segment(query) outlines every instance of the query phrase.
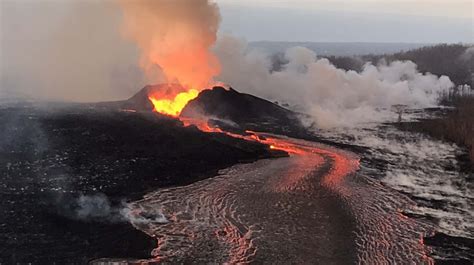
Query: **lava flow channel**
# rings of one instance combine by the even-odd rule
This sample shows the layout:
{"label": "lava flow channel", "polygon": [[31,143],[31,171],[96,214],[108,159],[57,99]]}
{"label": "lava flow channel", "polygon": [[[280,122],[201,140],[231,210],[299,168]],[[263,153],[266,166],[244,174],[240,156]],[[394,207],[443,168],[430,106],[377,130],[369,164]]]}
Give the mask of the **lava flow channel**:
{"label": "lava flow channel", "polygon": [[[394,203],[394,195],[380,185],[368,181],[355,173],[358,168],[358,158],[352,154],[316,143],[271,135],[254,134],[257,139],[281,148],[293,151],[289,157],[259,160],[253,163],[236,165],[220,172],[218,176],[181,187],[161,189],[147,195],[141,200],[129,204],[132,225],[157,239],[158,245],[153,252],[154,260],[175,263],[247,263],[292,264],[297,263],[336,264],[357,262],[366,264],[399,263],[430,263],[425,247],[420,239],[426,231],[422,226],[406,218],[397,211],[401,206]],[[353,181],[356,177],[364,180]]]}

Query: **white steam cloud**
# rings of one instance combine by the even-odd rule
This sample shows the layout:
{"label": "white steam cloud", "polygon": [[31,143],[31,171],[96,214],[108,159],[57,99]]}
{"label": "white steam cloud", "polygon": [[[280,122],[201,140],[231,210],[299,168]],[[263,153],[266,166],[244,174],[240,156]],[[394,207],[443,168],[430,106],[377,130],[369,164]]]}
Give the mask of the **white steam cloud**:
{"label": "white steam cloud", "polygon": [[[213,2],[206,0],[195,1],[191,6],[180,0],[178,4],[173,4],[169,1],[157,1],[143,0],[138,3],[149,4],[152,8],[143,10],[134,5],[135,1],[122,0],[126,8],[119,6],[116,1],[110,2],[82,1],[77,0],[60,2],[25,2],[5,1],[0,9],[1,48],[0,63],[0,98],[12,95],[23,95],[46,99],[77,101],[91,101],[124,99],[130,96],[146,83],[146,77],[138,65],[140,52],[135,45],[123,39],[120,28],[124,18],[134,18],[127,25],[132,38],[140,43],[142,57],[145,50],[149,51],[150,43],[158,43],[158,55],[167,55],[162,48],[177,43],[176,47],[193,55],[185,60],[173,59],[167,64],[160,60],[154,62],[174,66],[176,61],[186,61],[190,69],[199,69],[209,74],[197,75],[196,80],[207,80],[219,71],[205,70],[214,57],[206,50],[214,42],[219,20],[218,8]],[[374,65],[367,64],[360,73],[338,69],[325,59],[318,59],[313,51],[297,46],[287,50],[285,56],[289,62],[280,70],[271,72],[271,56],[260,51],[248,49],[245,42],[224,36],[220,38],[213,50],[219,59],[221,74],[215,79],[229,84],[238,90],[283,103],[287,103],[294,109],[311,115],[316,121],[318,127],[327,127],[352,125],[367,121],[380,121],[386,114],[380,109],[389,109],[392,104],[404,104],[414,107],[424,107],[436,104],[438,93],[447,89],[453,85],[448,77],[419,73],[414,63],[408,62]],[[184,16],[185,30],[164,35],[171,37],[184,36],[181,42],[172,41],[162,42],[163,25],[178,25]],[[185,35],[189,29],[206,29],[202,34]],[[193,52],[187,48],[196,44],[201,52]],[[200,10],[195,17],[187,17],[187,13],[194,14],[194,7]],[[188,75],[186,83],[192,83],[193,75]],[[471,56],[473,49],[469,49],[464,56]],[[136,25],[130,23],[135,21],[143,22]],[[180,50],[171,54],[181,55]],[[155,30],[159,25],[161,29],[151,34]]]}
{"label": "white steam cloud", "polygon": [[77,200],[77,208],[75,212],[76,217],[81,220],[106,220],[121,221],[121,215],[119,214],[119,210],[115,209],[110,203],[106,195],[100,193],[98,194],[89,196],[81,195]]}
{"label": "white steam cloud", "polygon": [[161,211],[160,209],[145,209],[141,207],[137,207],[133,204],[129,204],[123,201],[119,204],[112,204],[108,197],[102,193],[96,193],[98,194],[86,195],[81,195],[71,203],[72,212],[68,211],[62,213],[71,218],[83,221],[110,222],[113,223],[126,221],[136,225],[148,225],[152,223],[160,224],[167,223],[168,221]]}
{"label": "white steam cloud", "polygon": [[387,114],[381,109],[388,109],[395,104],[403,104],[413,107],[426,107],[435,105],[440,92],[445,91],[454,85],[447,76],[438,77],[428,73],[423,74],[417,71],[417,66],[411,61],[398,61],[388,64],[381,64],[377,66],[366,64],[361,72],[347,71],[337,68],[326,59],[318,59],[313,51],[302,47],[294,47],[287,50],[284,57],[289,61],[280,71],[271,71],[272,63],[268,55],[260,51],[247,49],[246,42],[227,36],[218,40],[215,51],[221,61],[222,71],[218,78],[241,91],[253,94],[271,100],[283,102],[302,112],[309,114],[315,119],[318,127],[352,126],[362,122],[380,121]]}

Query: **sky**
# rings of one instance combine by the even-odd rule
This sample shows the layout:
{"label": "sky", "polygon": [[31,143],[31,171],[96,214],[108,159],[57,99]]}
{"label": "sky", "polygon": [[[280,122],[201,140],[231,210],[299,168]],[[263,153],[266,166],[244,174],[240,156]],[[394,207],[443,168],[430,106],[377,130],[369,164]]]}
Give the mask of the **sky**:
{"label": "sky", "polygon": [[217,0],[222,14],[221,34],[232,34],[253,41],[267,40],[278,41],[353,42],[377,42],[456,43],[460,42],[469,43],[474,42],[474,1],[469,0],[369,0],[226,0]]}
{"label": "sky", "polygon": [[[130,95],[136,91],[136,87],[146,83],[142,71],[138,68],[139,52],[135,44],[124,39],[120,30],[122,14],[117,4],[111,0],[0,0],[0,95],[14,93],[34,94],[38,97],[55,95],[59,99],[87,101],[99,99],[120,99]],[[457,43],[474,43],[472,1],[448,0],[411,1],[391,0],[368,1],[358,0],[323,0],[210,0],[218,2],[222,19],[219,31],[220,36],[227,34],[250,41],[266,40],[273,41],[354,42]]]}

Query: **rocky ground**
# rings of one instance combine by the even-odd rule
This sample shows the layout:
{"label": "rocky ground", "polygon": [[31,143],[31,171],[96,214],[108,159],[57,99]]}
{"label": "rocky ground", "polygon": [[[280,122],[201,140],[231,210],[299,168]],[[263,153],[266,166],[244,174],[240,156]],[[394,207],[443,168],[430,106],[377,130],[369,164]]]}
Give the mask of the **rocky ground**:
{"label": "rocky ground", "polygon": [[262,144],[248,142],[217,133],[204,133],[192,127],[185,127],[177,120],[151,113],[141,113],[99,108],[89,105],[51,104],[47,105],[15,104],[0,107],[0,175],[0,207],[4,213],[0,218],[0,263],[23,263],[28,262],[44,264],[84,263],[89,260],[100,257],[124,257],[143,258],[148,256],[157,242],[129,225],[122,212],[123,201],[137,198],[149,191],[162,187],[187,184],[215,174],[218,170],[240,162],[249,162],[257,159],[285,155]]}

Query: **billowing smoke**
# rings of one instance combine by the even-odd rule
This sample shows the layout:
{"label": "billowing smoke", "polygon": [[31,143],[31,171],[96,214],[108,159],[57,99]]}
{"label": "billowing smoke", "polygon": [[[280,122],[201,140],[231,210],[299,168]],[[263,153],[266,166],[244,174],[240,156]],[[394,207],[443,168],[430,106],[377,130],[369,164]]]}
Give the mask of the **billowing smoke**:
{"label": "billowing smoke", "polygon": [[108,1],[92,1],[73,0],[69,1],[0,1],[0,98],[11,97],[30,97],[36,99],[78,101],[87,101],[114,100],[126,98],[136,93],[136,89],[146,84],[145,78],[137,63],[139,54],[135,45],[123,41],[120,30],[121,16],[120,9],[115,3]]}
{"label": "billowing smoke", "polygon": [[[214,44],[220,20],[219,11],[217,5],[206,0],[195,0],[191,1],[179,0],[119,0],[120,5],[123,11],[123,32],[125,36],[136,43],[141,53],[140,65],[146,72],[150,82],[156,83],[164,78],[167,83],[179,83],[189,88],[201,89],[206,87],[215,75],[219,74],[220,69],[218,60],[210,51],[210,47]],[[157,69],[161,69],[164,76],[157,75]]]}
{"label": "billowing smoke", "polygon": [[[9,1],[2,3],[1,14],[0,98],[10,94],[16,94],[63,100],[87,101],[123,99],[130,96],[146,83],[177,82],[189,88],[201,89],[208,86],[213,78],[227,83],[239,90],[288,104],[295,109],[312,115],[320,127],[351,125],[370,120],[379,121],[386,112],[380,111],[396,104],[423,107],[435,104],[439,92],[453,86],[448,77],[419,73],[414,62],[394,62],[390,64],[366,65],[361,72],[347,71],[335,68],[329,61],[317,58],[314,52],[298,46],[287,50],[285,57],[288,62],[280,69],[273,71],[270,56],[255,50],[249,50],[244,42],[228,37],[222,37],[213,50],[220,19],[217,5],[207,0],[121,0],[117,2],[77,1],[53,2]],[[471,48],[465,56],[471,56]]]}
{"label": "billowing smoke", "polygon": [[272,64],[269,56],[256,50],[249,50],[244,42],[227,36],[220,39],[215,50],[222,64],[222,71],[218,78],[244,92],[251,93],[270,100],[275,100],[289,105],[293,108],[311,115],[317,122],[318,127],[349,126],[363,122],[380,121],[388,113],[380,110],[388,109],[395,104],[404,104],[410,107],[427,107],[436,104],[440,92],[448,89],[454,85],[447,76],[438,77],[428,73],[423,74],[418,72],[416,64],[410,61],[398,61],[387,64],[382,63],[378,65],[366,64],[361,72],[339,70],[326,59],[318,59],[313,51],[302,47],[291,48],[286,51],[285,57],[288,62],[279,71],[270,71]]}
{"label": "billowing smoke", "polygon": [[111,202],[107,196],[103,193],[87,194],[78,194],[52,193],[54,209],[58,215],[71,219],[87,222],[91,222],[114,223],[127,221],[129,219],[121,212],[128,207],[125,202]]}
{"label": "billowing smoke", "polygon": [[97,194],[83,195],[83,194],[78,197],[71,200],[62,201],[60,207],[60,214],[69,218],[89,222],[103,222],[107,223],[126,222],[130,222],[137,225],[146,225],[152,223],[157,223],[159,224],[169,222],[163,214],[160,209],[144,209],[140,207],[136,207],[132,204],[128,204],[123,201],[116,203],[111,202],[105,194],[101,193],[95,193]]}
{"label": "billowing smoke", "polygon": [[103,194],[99,193],[99,194],[89,196],[81,195],[77,200],[77,207],[75,210],[76,217],[81,220],[109,220],[118,221],[122,219],[119,211],[111,205],[107,197]]}

